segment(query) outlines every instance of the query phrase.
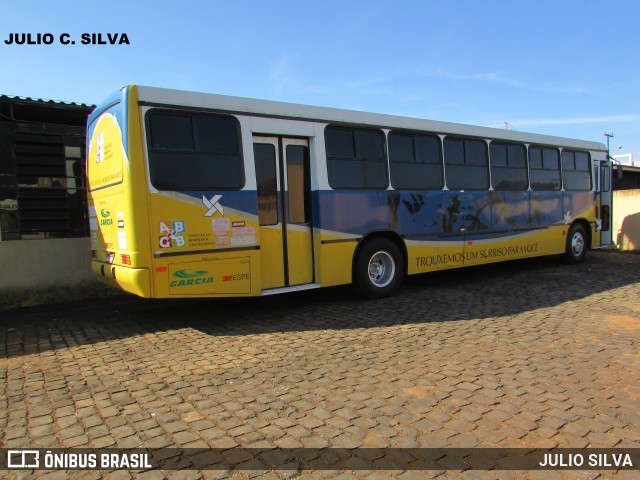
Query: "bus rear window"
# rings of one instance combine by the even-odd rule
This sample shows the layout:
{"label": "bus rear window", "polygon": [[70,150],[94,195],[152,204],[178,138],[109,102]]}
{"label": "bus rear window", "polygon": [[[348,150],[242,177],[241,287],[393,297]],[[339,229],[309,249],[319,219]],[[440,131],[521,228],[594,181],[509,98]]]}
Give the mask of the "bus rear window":
{"label": "bus rear window", "polygon": [[147,116],[147,135],[151,182],[153,186],[160,190],[217,190],[240,189],[244,184],[244,171],[241,148],[239,124],[232,116],[153,110]]}

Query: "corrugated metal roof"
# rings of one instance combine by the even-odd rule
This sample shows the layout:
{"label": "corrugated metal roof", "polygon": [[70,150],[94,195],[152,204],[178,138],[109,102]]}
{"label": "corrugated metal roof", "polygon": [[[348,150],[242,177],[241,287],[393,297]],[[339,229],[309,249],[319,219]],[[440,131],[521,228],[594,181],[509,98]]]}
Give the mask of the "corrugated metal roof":
{"label": "corrugated metal roof", "polygon": [[47,99],[27,97],[20,96],[16,96],[1,94],[0,97],[0,101],[10,101],[24,103],[31,103],[41,105],[69,106],[70,107],[95,108],[95,105],[75,102],[53,100]]}

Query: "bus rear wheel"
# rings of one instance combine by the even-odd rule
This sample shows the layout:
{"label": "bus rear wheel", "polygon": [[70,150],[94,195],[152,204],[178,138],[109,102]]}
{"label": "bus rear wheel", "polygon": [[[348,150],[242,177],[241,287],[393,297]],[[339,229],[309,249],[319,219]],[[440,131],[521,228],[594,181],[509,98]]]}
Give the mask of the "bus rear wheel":
{"label": "bus rear wheel", "polygon": [[587,242],[586,232],[584,228],[581,224],[577,223],[572,225],[567,236],[566,251],[565,249],[564,258],[565,262],[571,264],[581,262],[584,258],[588,247]]}
{"label": "bus rear wheel", "polygon": [[399,249],[392,241],[385,238],[376,238],[365,243],[359,251],[357,255],[354,267],[354,283],[359,293],[365,297],[373,299],[387,297],[393,294],[400,284],[403,276],[404,268],[402,257]]}

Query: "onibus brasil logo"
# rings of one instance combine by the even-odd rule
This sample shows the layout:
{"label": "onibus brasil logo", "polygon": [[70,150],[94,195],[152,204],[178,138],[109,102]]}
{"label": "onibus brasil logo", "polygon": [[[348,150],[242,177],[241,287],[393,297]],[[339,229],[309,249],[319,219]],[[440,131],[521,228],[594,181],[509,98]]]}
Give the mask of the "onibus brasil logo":
{"label": "onibus brasil logo", "polygon": [[170,283],[170,287],[174,288],[177,287],[187,287],[197,285],[202,285],[212,283],[214,283],[214,277],[209,275],[209,271],[182,269],[176,271],[173,275],[174,279]]}

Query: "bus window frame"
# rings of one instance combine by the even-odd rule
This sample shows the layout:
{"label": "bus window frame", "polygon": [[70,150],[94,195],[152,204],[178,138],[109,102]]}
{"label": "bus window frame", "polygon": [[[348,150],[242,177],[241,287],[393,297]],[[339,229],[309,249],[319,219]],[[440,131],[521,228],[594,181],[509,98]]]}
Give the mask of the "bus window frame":
{"label": "bus window frame", "polygon": [[[522,192],[529,191],[531,187],[529,169],[530,165],[529,164],[528,149],[526,144],[522,143],[504,141],[500,140],[490,139],[488,148],[491,189],[495,191],[505,191]],[[524,167],[525,179],[525,188],[515,190],[511,189],[496,188],[494,181],[493,168],[502,169],[508,169],[519,170]],[[508,147],[510,146],[522,147],[524,153],[524,166],[515,168],[509,165],[509,158]],[[504,146],[506,147],[507,165],[494,165],[493,162],[491,152],[491,148],[493,144]]]}
{"label": "bus window frame", "polygon": [[[592,164],[592,158],[589,151],[570,149],[572,148],[562,148],[560,154],[560,161],[563,190],[570,192],[584,192],[593,190],[594,182],[593,174],[591,166]],[[589,178],[589,188],[567,188],[565,180],[565,169],[563,156],[565,152],[572,154],[572,161],[574,168],[566,171],[569,172],[588,172]],[[585,170],[576,170],[576,153],[584,153],[587,157],[587,164],[588,168]]]}
{"label": "bus window frame", "polygon": [[[561,148],[557,146],[542,145],[536,144],[529,144],[527,150],[529,181],[529,187],[532,192],[559,192],[563,191],[562,165]],[[554,189],[543,189],[535,188],[532,179],[532,171],[552,171],[558,173],[559,187]],[[544,168],[545,164],[544,159],[544,151],[545,149],[557,151],[558,157],[558,165],[556,169],[550,169]],[[531,148],[539,149],[540,151],[542,166],[541,168],[533,168],[531,164]]]}
{"label": "bus window frame", "polygon": [[[393,189],[398,191],[405,190],[431,190],[435,191],[442,190],[445,186],[445,171],[444,162],[443,143],[441,135],[434,132],[406,130],[400,129],[390,129],[387,134],[387,154],[390,183]],[[424,165],[439,166],[440,170],[440,181],[439,186],[427,187],[410,187],[398,186],[394,183],[393,168],[393,164],[410,165]],[[414,160],[413,162],[398,161],[394,162],[392,159],[389,137],[393,135],[407,136],[412,137]],[[415,137],[432,137],[436,139],[438,146],[438,162],[415,162],[416,146]]]}
{"label": "bus window frame", "polygon": [[[211,111],[185,108],[186,109],[154,107],[147,110],[144,115],[144,126],[146,138],[144,145],[147,157],[148,174],[150,185],[158,191],[200,191],[204,190],[217,191],[240,191],[244,189],[247,184],[247,178],[242,136],[242,130],[240,121],[236,116],[215,111]],[[152,143],[153,140],[151,128],[151,115],[159,113],[168,115],[185,116],[187,115],[193,117],[200,116],[221,117],[230,119],[233,121],[236,131],[236,140],[238,148],[238,162],[241,168],[241,181],[239,186],[235,187],[205,186],[207,187],[169,188],[159,187],[154,181],[151,166],[153,152],[172,152],[189,154],[189,151],[174,150],[153,148]],[[194,147],[193,154],[202,154],[210,156],[223,156],[223,154],[215,153],[200,152],[195,149],[196,139],[195,135],[196,129],[192,124],[192,132],[194,143]]]}
{"label": "bus window frame", "polygon": [[[490,159],[489,149],[490,139],[483,137],[476,137],[461,135],[454,135],[444,134],[442,141],[442,151],[444,171],[444,182],[447,190],[460,191],[464,191],[489,192],[492,188],[491,184]],[[484,167],[486,175],[486,184],[482,187],[471,187],[465,186],[462,188],[451,186],[448,181],[447,170],[453,167],[465,167],[467,166],[474,168]],[[464,143],[468,141],[474,141],[483,144],[485,161],[484,165],[480,165],[467,163],[466,146]],[[464,163],[447,163],[446,146],[447,140],[462,141],[463,145]]]}
{"label": "bus window frame", "polygon": [[[332,190],[388,190],[390,185],[389,166],[387,136],[384,130],[380,128],[356,125],[333,123],[329,123],[324,128],[324,141],[326,165],[327,177],[327,182]],[[355,135],[357,131],[377,132],[381,136],[382,142],[382,161],[370,161],[367,163],[379,163],[383,165],[385,170],[385,186],[336,186],[332,180],[333,178],[330,166],[331,162],[338,162],[343,160],[356,161],[364,164],[367,160],[359,160],[356,153],[357,140]],[[354,157],[333,157],[329,155],[329,151],[327,138],[328,131],[332,129],[339,130],[350,130],[353,134],[353,139]]]}

